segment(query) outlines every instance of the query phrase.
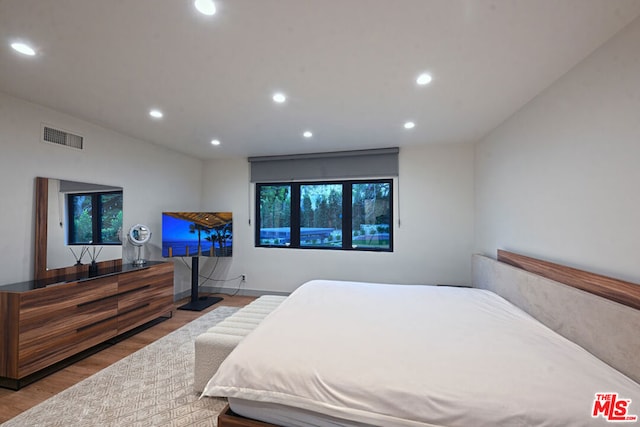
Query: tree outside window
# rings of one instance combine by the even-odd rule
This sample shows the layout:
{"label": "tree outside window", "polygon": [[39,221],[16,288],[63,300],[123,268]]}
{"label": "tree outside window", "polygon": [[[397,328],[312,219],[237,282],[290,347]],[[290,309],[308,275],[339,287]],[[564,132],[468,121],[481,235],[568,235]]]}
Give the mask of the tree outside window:
{"label": "tree outside window", "polygon": [[368,180],[364,181],[339,181],[325,182],[256,184],[256,246],[273,247],[313,248],[388,251],[393,250],[392,209],[392,180]]}

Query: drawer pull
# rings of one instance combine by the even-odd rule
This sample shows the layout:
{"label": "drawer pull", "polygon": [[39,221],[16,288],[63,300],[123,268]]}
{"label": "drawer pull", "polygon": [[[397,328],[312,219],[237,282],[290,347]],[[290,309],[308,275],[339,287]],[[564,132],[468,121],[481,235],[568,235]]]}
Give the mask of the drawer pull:
{"label": "drawer pull", "polygon": [[132,289],[118,293],[118,296],[120,296],[131,293],[146,289],[150,288],[152,286],[150,285],[145,285],[137,288],[133,289]]}
{"label": "drawer pull", "polygon": [[90,301],[85,302],[77,304],[77,306],[78,308],[87,306],[105,301],[110,299],[114,299],[117,297],[114,295],[110,295],[112,296],[108,296]]}
{"label": "drawer pull", "polygon": [[76,329],[76,332],[81,332],[85,330],[89,329],[101,324],[109,321],[112,320],[118,316],[112,316],[110,317],[109,317],[93,323],[89,325],[83,326]]}
{"label": "drawer pull", "polygon": [[129,309],[125,311],[124,310],[119,312],[119,315],[127,314],[132,312],[149,306],[150,304],[151,303],[146,303]]}

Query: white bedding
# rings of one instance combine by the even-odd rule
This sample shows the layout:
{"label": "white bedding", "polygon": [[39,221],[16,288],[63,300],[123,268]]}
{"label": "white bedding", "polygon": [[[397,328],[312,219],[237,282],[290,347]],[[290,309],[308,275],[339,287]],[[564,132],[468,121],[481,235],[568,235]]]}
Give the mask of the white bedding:
{"label": "white bedding", "polygon": [[360,423],[383,426],[566,426],[609,425],[602,417],[591,418],[595,393],[615,392],[623,399],[632,399],[628,414],[640,415],[640,386],[576,345],[553,332],[497,295],[480,289],[406,285],[389,285],[317,280],[300,287],[243,340],[223,363],[204,391],[204,396],[222,396],[290,406]]}

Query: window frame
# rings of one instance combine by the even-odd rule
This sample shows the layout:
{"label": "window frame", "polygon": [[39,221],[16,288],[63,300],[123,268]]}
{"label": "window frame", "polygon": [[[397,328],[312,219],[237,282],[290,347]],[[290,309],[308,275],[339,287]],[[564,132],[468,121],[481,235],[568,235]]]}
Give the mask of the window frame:
{"label": "window frame", "polygon": [[[336,180],[280,182],[255,182],[255,226],[254,243],[255,247],[266,248],[303,249],[371,252],[394,252],[394,182],[393,178],[377,178],[373,179],[358,179]],[[342,247],[330,246],[301,245],[300,235],[301,223],[301,192],[300,187],[307,185],[342,185]],[[352,189],[354,184],[389,184],[389,247],[353,247],[353,233],[352,226],[353,202]],[[289,244],[275,244],[261,243],[260,239],[261,229],[260,213],[261,199],[261,188],[270,186],[288,186],[290,190],[290,235]]]}
{"label": "window frame", "polygon": [[[66,199],[68,225],[67,230],[67,245],[72,246],[121,246],[123,242],[111,242],[103,241],[102,231],[102,197],[112,195],[120,195],[122,200],[123,195],[123,191],[104,191],[102,192],[86,192],[68,193]],[[92,225],[91,232],[92,242],[78,242],[76,238],[75,213],[73,208],[74,204],[72,201],[73,198],[82,196],[91,198],[91,219]]]}

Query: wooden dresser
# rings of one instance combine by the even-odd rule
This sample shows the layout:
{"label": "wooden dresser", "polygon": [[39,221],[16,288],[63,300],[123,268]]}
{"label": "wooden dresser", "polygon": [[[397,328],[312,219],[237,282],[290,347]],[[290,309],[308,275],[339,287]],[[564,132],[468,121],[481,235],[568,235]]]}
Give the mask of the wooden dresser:
{"label": "wooden dresser", "polygon": [[171,312],[173,308],[173,289],[174,265],[169,262],[150,262],[141,267],[119,266],[113,271],[101,272],[94,278],[74,278],[49,284],[36,281],[0,286],[0,386],[17,389],[26,383],[25,379],[61,361]]}

